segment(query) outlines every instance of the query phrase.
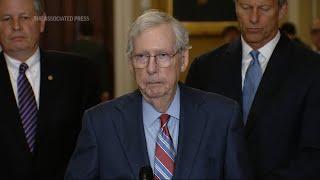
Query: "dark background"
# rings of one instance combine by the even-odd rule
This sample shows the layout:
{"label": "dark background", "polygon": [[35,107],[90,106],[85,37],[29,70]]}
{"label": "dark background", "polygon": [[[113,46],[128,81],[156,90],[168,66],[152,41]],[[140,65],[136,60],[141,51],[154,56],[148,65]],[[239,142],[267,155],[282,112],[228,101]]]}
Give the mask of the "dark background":
{"label": "dark background", "polygon": [[233,0],[173,0],[173,7],[174,11],[173,13],[174,17],[175,17],[181,21],[235,21],[236,17],[234,8],[234,4]]}
{"label": "dark background", "polygon": [[[47,16],[88,16],[90,20],[93,24],[93,40],[101,44],[105,47],[105,51],[107,55],[106,59],[109,63],[109,67],[105,67],[110,69],[106,75],[110,79],[111,83],[110,84],[112,90],[113,88],[113,51],[114,47],[113,42],[113,0],[45,0],[45,8]],[[56,22],[50,21],[52,22],[46,22],[46,28],[44,33],[42,33],[41,43],[41,47],[45,49],[52,50],[67,51],[71,44],[75,42],[79,36],[79,25],[84,22],[78,21]],[[114,91],[111,91],[111,97]]]}

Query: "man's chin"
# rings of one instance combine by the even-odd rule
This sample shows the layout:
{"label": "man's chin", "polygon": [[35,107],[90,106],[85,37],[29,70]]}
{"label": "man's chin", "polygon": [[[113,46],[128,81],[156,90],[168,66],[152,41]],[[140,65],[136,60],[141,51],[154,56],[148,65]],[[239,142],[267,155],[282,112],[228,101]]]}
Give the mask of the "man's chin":
{"label": "man's chin", "polygon": [[144,93],[143,93],[147,98],[152,99],[160,98],[164,96],[165,96],[165,94],[163,90],[162,90],[158,87],[156,88],[150,88],[146,89]]}
{"label": "man's chin", "polygon": [[9,46],[13,48],[8,48],[11,50],[17,52],[22,51],[24,51],[30,48],[26,45],[22,43],[16,43],[16,44]]}
{"label": "man's chin", "polygon": [[250,35],[246,37],[245,41],[248,43],[258,43],[261,38],[260,39],[260,35]]}
{"label": "man's chin", "polygon": [[164,96],[164,93],[160,92],[147,92],[146,95],[148,98],[153,99],[160,98]]}

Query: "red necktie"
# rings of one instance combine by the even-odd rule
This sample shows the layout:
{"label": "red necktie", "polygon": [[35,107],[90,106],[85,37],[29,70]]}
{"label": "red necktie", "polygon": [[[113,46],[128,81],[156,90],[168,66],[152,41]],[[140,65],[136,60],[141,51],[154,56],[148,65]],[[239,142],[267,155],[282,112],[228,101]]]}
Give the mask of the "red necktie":
{"label": "red necktie", "polygon": [[163,114],[160,116],[161,128],[160,126],[160,131],[158,135],[156,143],[155,158],[154,175],[154,179],[170,179],[172,178],[175,166],[174,160],[175,158],[175,152],[173,142],[171,137],[169,131],[167,124],[170,117],[168,114]]}

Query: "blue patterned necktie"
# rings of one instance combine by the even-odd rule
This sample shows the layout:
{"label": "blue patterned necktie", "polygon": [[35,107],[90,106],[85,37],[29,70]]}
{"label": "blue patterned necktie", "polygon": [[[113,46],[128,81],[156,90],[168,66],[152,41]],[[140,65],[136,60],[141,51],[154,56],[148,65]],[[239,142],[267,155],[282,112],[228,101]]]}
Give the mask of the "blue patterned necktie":
{"label": "blue patterned necktie", "polygon": [[22,121],[22,123],[25,133],[26,138],[29,148],[30,152],[34,152],[37,121],[38,111],[36,102],[32,87],[31,86],[27,78],[25,73],[28,68],[28,64],[22,63],[19,68],[19,74],[17,83],[19,108],[20,117]]}
{"label": "blue patterned necktie", "polygon": [[175,166],[175,152],[173,142],[171,137],[169,131],[167,124],[169,120],[170,116],[167,114],[162,114],[160,117],[161,126],[160,129],[156,142],[155,158],[154,175],[154,179],[156,180],[161,179],[159,180],[166,179],[172,179],[173,174]]}
{"label": "blue patterned necktie", "polygon": [[243,120],[244,124],[246,124],[249,112],[256,93],[258,87],[262,76],[262,70],[258,59],[259,53],[259,51],[252,50],[254,51],[249,52],[253,59],[251,61],[246,73],[244,81],[243,90]]}

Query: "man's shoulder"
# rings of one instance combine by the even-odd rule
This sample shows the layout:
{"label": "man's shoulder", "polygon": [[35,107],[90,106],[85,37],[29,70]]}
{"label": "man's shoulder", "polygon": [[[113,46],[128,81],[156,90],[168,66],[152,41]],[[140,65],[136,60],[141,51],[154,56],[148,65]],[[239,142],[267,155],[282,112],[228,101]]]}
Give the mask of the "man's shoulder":
{"label": "man's shoulder", "polygon": [[[213,128],[222,125],[226,125],[240,114],[240,108],[237,102],[227,97],[217,94],[196,89],[186,88],[188,90],[182,91],[185,97],[180,99],[183,104],[181,104],[182,112],[189,112],[188,116],[197,117],[197,114],[202,114],[201,117],[205,117],[209,119],[211,123],[207,125]],[[195,114],[189,114],[193,112]]]}
{"label": "man's shoulder", "polygon": [[47,51],[41,50],[40,52],[41,60],[43,64],[44,67],[49,67],[50,69],[54,69],[60,72],[72,73],[79,72],[94,72],[94,67],[93,62],[86,58],[78,55],[66,52],[56,51]]}
{"label": "man's shoulder", "polygon": [[295,64],[295,67],[298,67],[298,69],[304,68],[302,69],[308,69],[309,71],[313,71],[311,70],[314,69],[318,71],[320,68],[320,54],[318,54],[310,49],[303,47],[300,46],[292,42],[289,42],[291,46],[290,52],[289,52],[291,55],[291,59],[290,57],[291,62]]}
{"label": "man's shoulder", "polygon": [[303,47],[300,46],[295,44],[292,44],[292,45],[294,49],[294,51],[292,52],[294,52],[298,55],[306,57],[310,57],[308,58],[313,59],[315,60],[316,58],[318,62],[319,61],[320,64],[319,57],[320,59],[320,54],[319,54],[315,52],[310,49]]}
{"label": "man's shoulder", "polygon": [[223,96],[219,94],[210,92],[204,91],[197,89],[193,88],[183,85],[182,88],[182,92],[184,96],[189,97],[188,99],[191,101],[194,101],[191,103],[197,103],[202,104],[210,108],[215,107],[219,107],[223,108],[228,106],[229,107],[237,106],[237,102],[234,100],[230,98]]}
{"label": "man's shoulder", "polygon": [[222,55],[225,54],[230,45],[231,44],[225,44],[221,46],[212,50],[201,55],[196,59],[199,59],[201,61],[206,61],[212,59],[212,57],[217,57]]}
{"label": "man's shoulder", "polygon": [[240,45],[241,47],[240,41],[234,41],[234,42],[226,44],[223,45],[210,51],[203,54],[195,58],[195,60],[192,64],[193,66],[197,66],[202,67],[205,69],[207,69],[204,67],[210,67],[211,69],[213,65],[217,63],[225,63],[225,59],[224,56],[231,53],[237,52],[239,48]]}
{"label": "man's shoulder", "polygon": [[47,61],[54,61],[55,63],[70,64],[74,63],[79,64],[85,64],[89,63],[89,60],[86,58],[73,53],[67,52],[49,50],[41,50],[41,58],[43,58]]}
{"label": "man's shoulder", "polygon": [[139,91],[137,89],[136,91],[126,94],[109,101],[101,103],[88,109],[87,112],[93,114],[101,113],[102,112],[103,114],[121,110],[126,109],[128,105],[129,106],[133,104],[137,104],[141,99],[141,95]]}

